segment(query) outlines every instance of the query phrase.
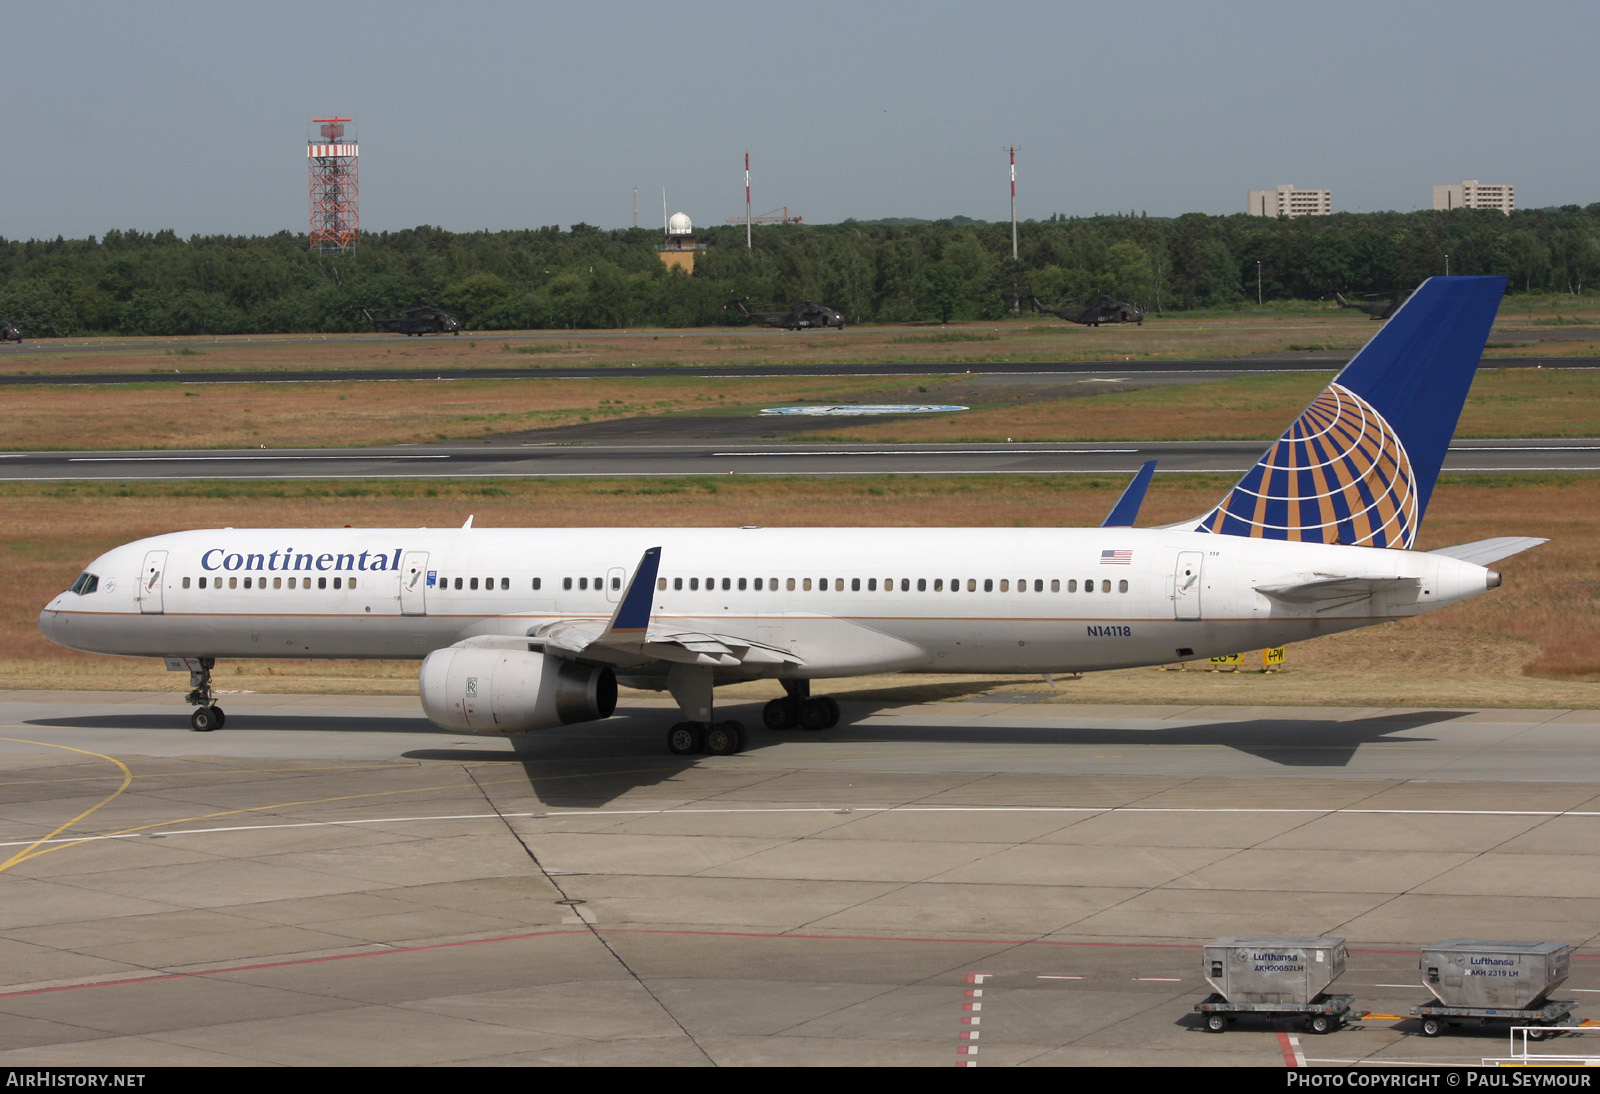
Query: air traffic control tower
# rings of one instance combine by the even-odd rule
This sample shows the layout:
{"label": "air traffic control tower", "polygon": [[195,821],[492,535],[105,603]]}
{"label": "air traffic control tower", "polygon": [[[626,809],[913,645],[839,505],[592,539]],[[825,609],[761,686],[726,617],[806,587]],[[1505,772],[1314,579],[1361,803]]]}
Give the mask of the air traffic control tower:
{"label": "air traffic control tower", "polygon": [[358,148],[353,126],[346,127],[353,120],[347,116],[312,119],[313,130],[308,139],[309,192],[310,196],[310,248],[321,253],[337,255],[348,253],[355,248],[359,234],[358,189]]}
{"label": "air traffic control tower", "polygon": [[664,242],[657,250],[668,269],[681,269],[687,274],[693,274],[695,258],[698,251],[705,249],[706,244],[696,242],[690,217],[681,211],[672,215],[667,222]]}

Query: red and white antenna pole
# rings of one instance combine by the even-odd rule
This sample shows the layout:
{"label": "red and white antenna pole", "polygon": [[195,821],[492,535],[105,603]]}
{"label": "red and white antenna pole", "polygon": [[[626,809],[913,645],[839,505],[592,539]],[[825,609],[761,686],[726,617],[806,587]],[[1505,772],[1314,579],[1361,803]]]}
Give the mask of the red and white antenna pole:
{"label": "red and white antenna pole", "polygon": [[1018,258],[1018,239],[1016,215],[1016,186],[1015,145],[1009,148],[1010,158],[1011,204],[1012,238],[1012,257],[1015,262]]}
{"label": "red and white antenna pole", "polygon": [[744,157],[745,176],[746,204],[747,249],[752,249],[751,220],[751,202],[750,181],[749,154],[747,150]]}

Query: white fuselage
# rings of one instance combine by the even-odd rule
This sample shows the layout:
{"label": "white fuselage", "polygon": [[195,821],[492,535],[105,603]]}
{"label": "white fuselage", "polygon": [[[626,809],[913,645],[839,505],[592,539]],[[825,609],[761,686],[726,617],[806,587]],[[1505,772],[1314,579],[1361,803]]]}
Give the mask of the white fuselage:
{"label": "white fuselage", "polygon": [[[823,529],[464,529],[235,529],[179,532],[112,549],[89,566],[94,591],[59,594],[40,614],[42,633],[67,647],[108,654],[229,658],[418,658],[477,635],[523,636],[548,623],[610,619],[646,548],[662,548],[649,626],[738,636],[792,653],[797,662],[751,664],[717,672],[717,680],[770,676],[825,678],[881,671],[1051,673],[1165,663],[1275,645],[1420,613],[1464,599],[1492,586],[1492,571],[1454,558],[1419,552],[1260,540],[1171,529]],[[1333,578],[1373,581],[1366,595],[1298,601],[1260,592]]]}

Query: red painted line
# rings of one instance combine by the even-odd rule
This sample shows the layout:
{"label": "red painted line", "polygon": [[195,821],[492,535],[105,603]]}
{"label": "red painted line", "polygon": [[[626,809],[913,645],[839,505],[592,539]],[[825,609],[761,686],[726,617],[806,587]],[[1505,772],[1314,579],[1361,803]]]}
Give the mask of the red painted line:
{"label": "red painted line", "polygon": [[1299,1066],[1287,1031],[1279,1028],[1277,1035],[1285,1066],[1291,1068]]}

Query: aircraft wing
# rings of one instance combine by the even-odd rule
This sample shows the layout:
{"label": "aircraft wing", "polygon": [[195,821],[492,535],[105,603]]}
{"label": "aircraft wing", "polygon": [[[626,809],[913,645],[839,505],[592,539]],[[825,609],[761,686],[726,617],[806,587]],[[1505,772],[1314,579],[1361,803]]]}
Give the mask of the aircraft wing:
{"label": "aircraft wing", "polygon": [[1497,537],[1464,544],[1436,549],[1428,553],[1450,557],[1483,566],[1547,542],[1545,538],[1525,537]]}
{"label": "aircraft wing", "polygon": [[660,560],[659,546],[646,550],[611,619],[605,623],[592,619],[558,621],[540,626],[527,637],[529,647],[605,663],[634,665],[652,661],[724,667],[747,665],[803,664],[803,659],[782,648],[735,635],[669,630],[652,625],[651,608]]}
{"label": "aircraft wing", "polygon": [[558,621],[540,626],[526,638],[508,639],[519,648],[533,648],[565,656],[606,663],[634,665],[651,661],[731,667],[749,665],[804,664],[803,659],[784,649],[740,636],[705,632],[673,632],[650,629],[642,635],[619,637],[598,619]]}

